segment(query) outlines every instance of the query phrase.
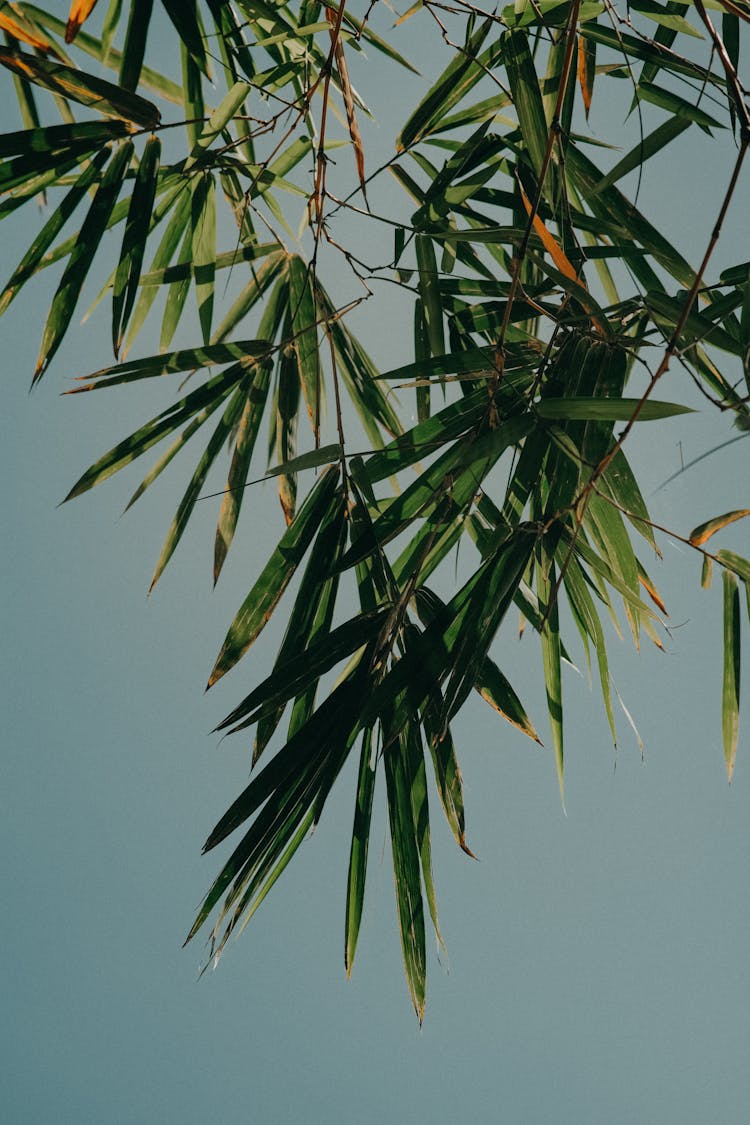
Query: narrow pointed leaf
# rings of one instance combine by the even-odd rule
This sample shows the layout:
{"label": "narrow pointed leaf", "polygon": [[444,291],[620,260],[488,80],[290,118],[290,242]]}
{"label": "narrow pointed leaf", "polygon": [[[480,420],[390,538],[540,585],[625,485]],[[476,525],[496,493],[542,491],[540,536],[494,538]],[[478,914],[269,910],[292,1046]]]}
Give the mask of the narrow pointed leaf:
{"label": "narrow pointed leaf", "polygon": [[153,135],[147,142],[142,155],[132,194],[119,261],[115,275],[113,291],[113,315],[112,336],[115,355],[119,354],[120,346],[136,299],[155,196],[161,148],[161,140]]}
{"label": "narrow pointed leaf", "polygon": [[99,151],[89,163],[36,237],[6,284],[0,296],[0,315],[4,312],[27,280],[36,272],[45,253],[67,220],[85,196],[92,184],[97,181],[102,167],[110,156],[109,148]]}
{"label": "narrow pointed leaf", "polygon": [[131,141],[121,143],[105,170],[53,300],[44,330],[39,358],[34,376],[35,382],[43,375],[60,344],[71,320],[83,285],[120,190],[133,153],[133,145]]}
{"label": "narrow pointed leaf", "polygon": [[317,438],[320,422],[320,371],[315,304],[308,269],[300,257],[294,255],[289,262],[290,307],[300,382],[314,434]]}
{"label": "narrow pointed leaf", "polygon": [[193,196],[191,210],[192,234],[192,258],[195,278],[199,320],[201,326],[204,344],[208,344],[211,338],[211,331],[214,297],[215,262],[216,256],[216,226],[215,187],[213,177],[207,175],[199,177]]}
{"label": "narrow pointed leaf", "polygon": [[324,517],[335,491],[338,479],[338,468],[332,466],[321,476],[277,546],[269,561],[245,600],[230,627],[208,682],[209,688],[238,662],[263,629],[307,550]]}
{"label": "narrow pointed leaf", "polygon": [[722,728],[724,752],[728,779],[731,783],[734,769],[738,741],[739,723],[740,683],[740,615],[738,582],[734,574],[726,569],[723,574],[723,598],[724,602],[723,625],[724,656],[723,667],[722,711]]}
{"label": "narrow pointed leaf", "polygon": [[370,829],[376,776],[372,747],[372,732],[368,730],[364,733],[360,755],[360,760],[347,882],[345,926],[345,965],[347,976],[351,975],[354,962],[362,916],[365,890]]}
{"label": "narrow pointed leaf", "polygon": [[52,92],[108,115],[122,118],[141,128],[152,129],[160,123],[160,113],[154,104],[139,96],[98,77],[65,65],[21,52],[12,53],[0,47],[0,63],[21,77]]}

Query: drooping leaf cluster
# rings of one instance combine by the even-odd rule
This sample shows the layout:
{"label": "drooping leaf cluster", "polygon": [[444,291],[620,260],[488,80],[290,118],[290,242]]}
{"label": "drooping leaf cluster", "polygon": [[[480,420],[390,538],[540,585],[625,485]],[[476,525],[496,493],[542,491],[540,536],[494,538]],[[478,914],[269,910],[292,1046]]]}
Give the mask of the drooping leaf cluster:
{"label": "drooping leaf cluster", "polygon": [[[727,211],[742,190],[750,120],[740,58],[750,12],[744,0],[607,3],[518,0],[501,11],[419,2],[405,12],[450,45],[442,71],[431,76],[397,136],[386,170],[404,192],[397,206],[368,165],[364,121],[370,112],[351,76],[377,95],[379,73],[411,65],[397,48],[399,29],[377,33],[375,4],[114,0],[95,14],[93,0],[74,0],[68,20],[31,3],[0,4],[1,63],[17,97],[21,128],[0,136],[0,218],[43,200],[43,222],[0,293],[4,313],[24,285],[51,268],[54,288],[32,381],[45,377],[94,278],[108,277],[97,300],[110,306],[114,365],[79,377],[70,394],[157,379],[175,387],[173,403],[102,455],[69,490],[70,500],[159,446],[130,503],[139,498],[190,441],[198,456],[159,556],[152,585],[170,562],[198,501],[223,473],[214,551],[214,580],[220,576],[252,480],[276,477],[283,517],[278,540],[227,631],[208,686],[235,668],[284,598],[286,630],[270,674],[238,703],[218,729],[254,732],[251,781],[209,835],[205,849],[240,834],[188,936],[213,918],[212,954],[251,916],[321,816],[332,787],[352,754],[358,759],[345,914],[345,964],[353,965],[362,915],[375,786],[385,785],[399,925],[409,992],[420,1020],[425,1005],[426,913],[440,939],[431,855],[430,800],[439,802],[458,845],[466,851],[464,797],[451,724],[473,691],[530,739],[540,741],[493,642],[512,608],[539,638],[552,749],[562,796],[564,770],[562,667],[573,641],[560,633],[562,602],[597,673],[613,740],[617,738],[606,643],[607,619],[658,645],[666,611],[651,575],[660,533],[679,538],[701,556],[704,586],[715,563],[724,573],[722,735],[731,779],[739,732],[741,583],[750,599],[750,561],[728,549],[713,550],[713,536],[749,514],[745,509],[709,519],[689,533],[653,527],[626,441],[636,424],[660,425],[691,407],[659,397],[659,382],[679,362],[687,385],[747,431],[750,384],[750,264],[742,262],[713,278],[710,259]],[[669,241],[622,185],[697,131],[734,145],[734,170],[716,187],[714,232],[699,266]],[[412,361],[384,372],[353,333],[348,318],[384,278],[400,288]],[[586,121],[606,85],[639,117],[639,139],[623,156],[592,138]],[[380,262],[366,261],[337,234],[352,217],[373,229]],[[159,353],[129,359],[142,328],[159,316]],[[465,541],[473,559],[446,588],[444,564]],[[417,410],[410,426],[396,408],[392,387],[414,392]],[[199,338],[175,348],[189,314]],[[240,280],[232,300],[222,302],[223,276]]]}

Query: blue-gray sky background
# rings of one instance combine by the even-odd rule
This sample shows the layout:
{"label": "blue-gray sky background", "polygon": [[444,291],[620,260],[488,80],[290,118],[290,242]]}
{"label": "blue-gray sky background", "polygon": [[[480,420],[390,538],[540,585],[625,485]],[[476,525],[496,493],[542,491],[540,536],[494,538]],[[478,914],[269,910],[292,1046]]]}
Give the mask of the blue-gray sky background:
{"label": "blue-gray sky background", "polygon": [[[344,894],[355,775],[343,772],[319,828],[217,969],[198,980],[204,949],[179,947],[220,860],[199,855],[206,834],[247,779],[248,745],[208,734],[243,690],[264,675],[274,651],[267,638],[207,697],[202,689],[226,627],[273,543],[280,519],[272,483],[253,491],[224,578],[211,589],[212,505],[209,501],[150,599],[145,596],[160,544],[185,482],[178,472],[120,519],[139,470],[67,506],[56,506],[86,466],[148,415],[144,400],[129,392],[59,398],[70,378],[109,362],[107,311],[74,334],[33,396],[27,392],[51,290],[47,280],[23,293],[0,324],[5,407],[0,418],[3,548],[2,920],[3,1061],[0,1084],[3,1118],[13,1125],[151,1125],[156,1122],[356,1123],[502,1120],[506,1122],[744,1124],[750,1105],[750,976],[748,727],[745,717],[733,785],[726,784],[721,743],[721,591],[701,592],[698,560],[665,541],[665,560],[650,567],[669,604],[674,628],[663,653],[612,640],[614,679],[644,738],[643,756],[623,715],[615,754],[597,692],[567,668],[566,818],[561,810],[551,753],[531,745],[476,699],[455,727],[466,788],[469,842],[480,863],[459,853],[436,810],[433,831],[441,923],[450,959],[430,954],[427,1020],[419,1031],[404,986],[382,802],[373,835],[363,933],[351,982],[343,971]],[[647,169],[640,204],[697,261],[709,235],[734,156],[731,141],[711,149],[694,129],[680,156]],[[747,504],[747,445],[739,441],[653,496],[653,517],[685,533],[706,517]],[[649,492],[685,461],[737,432],[696,398],[702,412],[668,426],[643,425],[630,449]],[[544,734],[544,703],[535,638],[517,641],[511,627],[498,642],[498,657]],[[383,367],[407,359],[411,329],[392,327],[398,305],[391,297],[380,312],[368,305],[358,324],[363,339]],[[382,108],[376,83],[362,90],[381,121],[379,141],[385,152],[417,87],[387,68]],[[716,262],[724,265],[749,258],[747,173]],[[4,259],[8,274],[31,236],[22,218],[3,224]],[[748,530],[738,524],[722,542],[748,554]],[[593,126],[604,136],[616,113],[610,100]],[[430,71],[425,43],[410,32],[422,69]],[[153,329],[138,353],[156,350]]]}

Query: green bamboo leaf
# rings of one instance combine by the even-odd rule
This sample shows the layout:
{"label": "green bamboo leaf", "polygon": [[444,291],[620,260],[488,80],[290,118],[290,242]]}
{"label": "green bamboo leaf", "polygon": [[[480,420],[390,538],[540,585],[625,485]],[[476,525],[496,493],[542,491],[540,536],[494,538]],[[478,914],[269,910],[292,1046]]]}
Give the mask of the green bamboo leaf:
{"label": "green bamboo leaf", "polygon": [[220,405],[224,398],[211,403],[196,415],[164,453],[160,456],[141,482],[126,505],[125,511],[129,510],[150,486],[161,474],[180,451]]}
{"label": "green bamboo leaf", "polygon": [[[411,72],[418,75],[419,71],[386,40],[373,31],[369,22],[359,20],[347,11],[343,18],[343,24],[352,28],[357,32],[357,39],[361,36],[364,40],[386,56]],[[335,12],[339,12],[339,6],[336,0],[327,5]]]}
{"label": "green bamboo leaf", "polygon": [[119,443],[104,455],[82,475],[65,498],[65,503],[100,483],[131,462],[167,435],[177,430],[186,422],[207,408],[214,409],[246,375],[247,369],[244,364],[238,363],[230,367],[174,404]]}
{"label": "green bamboo leaf", "polygon": [[262,768],[254,774],[249,784],[223,816],[211,832],[204,846],[204,852],[213,849],[254,813],[276,792],[283,793],[286,787],[294,784],[296,777],[303,782],[305,770],[316,767],[332,742],[337,729],[346,728],[348,732],[357,727],[356,707],[362,698],[361,682],[355,679],[347,679],[337,686],[315,712],[307,724]]}
{"label": "green bamboo leaf", "polygon": [[619,450],[601,478],[603,489],[622,509],[634,528],[642,535],[657,554],[661,554],[657,545],[648,510],[633,472],[623,452]]}
{"label": "green bamboo leaf", "polygon": [[[546,398],[536,403],[534,408],[538,416],[546,420],[563,420],[618,421],[629,421],[641,400],[634,398],[616,398],[600,399],[588,396],[576,396],[569,398]],[[650,400],[644,403],[638,414],[638,421],[655,421],[681,414],[694,412],[693,408],[681,404]]]}
{"label": "green bamboo leaf", "polygon": [[241,413],[246,397],[246,388],[240,387],[233,394],[196,467],[166,536],[149,588],[149,593],[153,590],[177,546],[183,534],[210,469],[227,441],[230,434]]}
{"label": "green bamboo leaf", "polygon": [[739,727],[740,681],[740,615],[738,583],[735,575],[728,570],[724,570],[723,575],[723,645],[724,649],[722,703],[722,730],[725,760],[728,779],[731,783],[735,764]]}
{"label": "green bamboo leaf", "polygon": [[[283,274],[286,264],[287,256],[276,242],[262,245],[251,245],[239,248],[226,259],[229,269],[237,262],[245,260],[251,261],[266,256],[257,269],[252,268],[252,276],[225,314],[213,334],[212,343],[222,342],[251,310],[260,299],[266,295],[270,286],[279,279],[279,274]],[[219,254],[216,259],[216,269],[224,268],[225,255]],[[269,336],[276,336],[277,327]],[[273,301],[273,297],[267,296],[267,302]]]}
{"label": "green bamboo leaf", "polygon": [[[605,175],[582,152],[578,146],[570,144],[566,150],[566,172],[571,178],[575,188],[597,219],[614,223],[621,232],[621,236],[639,244],[682,285],[689,289],[694,282],[694,272],[689,264],[656,228],[652,226],[624,195],[614,185],[602,191],[599,186]],[[629,260],[629,264],[635,275],[649,288],[662,288],[661,283],[653,284],[653,271],[649,271],[648,275],[642,275],[644,260],[635,257]],[[593,25],[585,25],[580,34],[588,34]]]}
{"label": "green bamboo leaf", "polygon": [[485,564],[487,576],[486,587],[483,583],[472,595],[466,620],[451,641],[451,658],[449,676],[444,689],[443,720],[445,727],[462,706],[472,689],[481,678],[485,659],[499,627],[512,602],[519,584],[528,566],[537,537],[530,527],[521,526]]}
{"label": "green bamboo leaf", "polygon": [[238,360],[240,364],[249,365],[267,356],[273,350],[266,339],[251,339],[200,346],[128,361],[101,369],[91,375],[79,377],[84,381],[84,386],[76,387],[66,393],[73,394],[135,381],[189,371],[216,364],[223,364]]}
{"label": "green bamboo leaf", "polygon": [[414,1009],[421,1024],[425,1007],[426,957],[424,917],[419,852],[414,830],[410,793],[401,750],[401,742],[398,740],[390,744],[384,755],[392,855],[401,942],[407,982]]}
{"label": "green bamboo leaf", "polygon": [[701,39],[703,35],[686,19],[677,13],[666,10],[663,5],[652,0],[631,0],[631,7],[642,14],[646,18],[673,31]]}
{"label": "green bamboo leaf", "polygon": [[333,443],[300,455],[282,464],[267,470],[264,478],[269,478],[281,475],[285,475],[323,466],[328,465],[340,459],[342,450],[339,443]]}
{"label": "green bamboo leaf", "polygon": [[722,549],[715,553],[717,561],[737,575],[745,581],[750,581],[750,561],[732,551],[726,549]]}
{"label": "green bamboo leaf", "polygon": [[492,28],[492,20],[484,21],[468,40],[463,50],[456,54],[437,81],[428,92],[404,125],[396,143],[400,150],[409,149],[427,133],[433,121],[440,118],[454,107],[483,74],[482,69],[476,61],[477,54]]}
{"label": "green bamboo leaf", "polygon": [[148,33],[153,7],[153,0],[133,0],[130,9],[124,48],[120,61],[119,82],[123,88],[132,92],[137,89],[142,70]]}
{"label": "green bamboo leaf", "polygon": [[646,77],[650,82],[658,70],[663,69],[672,74],[683,75],[694,79],[701,83],[724,86],[725,82],[724,78],[661,45],[656,41],[649,41],[597,22],[587,22],[580,27],[580,34],[585,38],[611,48],[619,56],[642,60],[651,67]]}
{"label": "green bamboo leaf", "polygon": [[541,635],[543,665],[548,709],[561,802],[565,810],[564,783],[564,743],[561,668],[561,648],[557,599],[552,600],[552,592],[556,583],[556,572],[554,562],[542,550],[536,571],[539,597],[546,610],[546,619]]}
{"label": "green bamboo leaf", "polygon": [[161,0],[178,35],[197,65],[206,77],[210,77],[207,57],[204,41],[199,22],[198,14],[195,0]]}
{"label": "green bamboo leaf", "polygon": [[[313,640],[302,650],[291,650],[289,642],[284,645],[286,659],[276,662],[272,673],[247,695],[218,726],[216,730],[232,729],[230,733],[247,728],[272,714],[294,697],[303,693],[324,674],[377,637],[390,614],[388,608],[357,615],[331,631]],[[319,589],[329,576],[327,571],[319,572],[317,577]],[[332,530],[336,531],[336,524],[332,521]],[[293,631],[298,636],[299,629]]]}
{"label": "green bamboo leaf", "polygon": [[290,308],[300,382],[313,432],[317,440],[320,423],[320,401],[321,377],[317,335],[317,321],[314,297],[308,269],[302,259],[295,255],[289,261]]}
{"label": "green bamboo leaf", "polygon": [[[163,208],[159,204],[153,211],[152,230],[158,215],[159,220],[172,209],[172,215],[168,222],[153,258],[148,276],[166,267],[177,252],[179,244],[189,220],[191,194],[189,188],[189,181],[185,180],[173,195],[169,196]],[[158,292],[156,286],[146,285],[144,276],[140,294],[131,315],[124,351],[129,350],[143,325]]]}
{"label": "green bamboo leaf", "polygon": [[567,557],[564,582],[571,609],[584,635],[591,640],[597,660],[602,697],[614,745],[617,746],[617,737],[611,695],[611,683],[605,637],[599,616],[583,569],[574,557]]}
{"label": "green bamboo leaf", "polygon": [[721,129],[726,126],[691,102],[668,90],[642,79],[638,82],[638,95],[641,100],[650,102],[671,113],[685,118],[696,123],[703,129],[709,131],[712,127]]}
{"label": "green bamboo leaf", "polygon": [[437,689],[421,711],[422,721],[432,760],[436,785],[444,813],[458,845],[469,855],[474,857],[465,840],[465,815],[462,780],[450,728],[442,733],[440,717],[443,709],[443,700]]}
{"label": "green bamboo leaf", "polygon": [[438,941],[442,949],[446,949],[439,926],[436,895],[432,867],[428,792],[425,759],[419,725],[411,722],[403,729],[401,736],[405,768],[410,797],[415,837],[419,854],[423,885],[434,930]]}
{"label": "green bamboo leaf", "polygon": [[217,582],[236,529],[254,449],[267,398],[271,369],[271,363],[261,362],[255,367],[253,379],[250,383],[235,439],[235,446],[229,470],[226,487],[217,523],[214,552],[214,583]]}
{"label": "green bamboo leaf", "polygon": [[[159,343],[160,350],[164,352],[168,349],[183,313],[189,292],[191,273],[173,282],[169,286],[163,312]],[[192,221],[189,226],[184,227],[182,241],[178,257],[183,260],[191,255],[193,239]],[[195,194],[193,190],[191,194],[191,209]],[[206,344],[205,332],[202,338]]]}
{"label": "green bamboo leaf", "polygon": [[116,201],[133,154],[133,141],[123,141],[119,146],[106,168],[54,297],[44,330],[39,357],[33,379],[34,384],[41,378],[61,343],[73,315],[82,287]]}
{"label": "green bamboo leaf", "polygon": [[191,245],[197,296],[199,319],[202,331],[204,344],[208,344],[211,338],[211,330],[214,296],[215,263],[216,255],[216,228],[215,187],[213,177],[208,174],[197,178],[191,207],[192,240]]}
{"label": "green bamboo leaf", "polygon": [[67,150],[86,149],[91,151],[108,142],[126,137],[132,130],[127,122],[115,120],[107,121],[95,121],[90,121],[27,129],[6,133],[0,136],[0,157],[19,155],[63,153]]}
{"label": "green bamboo leaf", "polygon": [[[480,661],[473,687],[490,706],[525,734],[536,742],[540,742],[538,735],[521,702],[507,678],[491,658],[487,655]],[[416,592],[416,605],[421,620],[426,624],[430,624],[438,614],[445,612],[445,603],[431,590],[422,584]]]}
{"label": "green bamboo leaf", "polygon": [[372,732],[368,729],[363,736],[361,751],[347,883],[345,926],[345,966],[348,978],[351,974],[354,962],[362,916],[366,879],[368,850],[376,774],[372,743]]}
{"label": "green bamboo leaf", "polygon": [[437,266],[432,239],[426,235],[416,234],[415,245],[419,278],[419,286],[430,354],[436,356],[442,356],[445,351],[443,328],[443,313],[441,300],[437,284]]}
{"label": "green bamboo leaf", "polygon": [[153,135],[147,142],[141,158],[131,198],[119,261],[114,279],[112,336],[114,353],[118,355],[122,341],[136,298],[155,197],[161,147],[161,140]]}
{"label": "green bamboo leaf", "polygon": [[185,164],[184,170],[188,171],[196,162],[204,150],[208,148],[227,126],[246,100],[252,89],[251,85],[245,82],[237,81],[228,91],[218,106],[211,114],[208,121],[199,136]]}
{"label": "green bamboo leaf", "polygon": [[[313,543],[275,664],[279,667],[318,640],[330,635],[338,587],[338,574],[333,572],[347,542],[348,524],[343,497],[339,497],[339,503],[330,508]],[[292,737],[312,715],[318,683],[314,677],[294,701],[287,737]],[[260,757],[280,722],[285,707],[283,703],[275,711],[259,718],[253,752],[253,763]]]}
{"label": "green bamboo leaf", "polygon": [[332,500],[338,482],[338,467],[331,466],[321,476],[280,541],[272,556],[245,600],[230,627],[208,682],[209,688],[237,663],[258,636],[267,622],[308,548]]}
{"label": "green bamboo leaf", "polygon": [[89,163],[36,237],[6,284],[0,296],[0,315],[6,310],[23,285],[37,270],[46,251],[92,185],[98,180],[101,169],[110,157],[110,149],[106,148],[97,153]]}
{"label": "green bamboo leaf", "polygon": [[532,168],[538,177],[541,171],[547,146],[548,127],[534,61],[531,54],[528,36],[522,32],[510,31],[504,38],[504,56],[513,103],[517,114],[522,137],[528,151]]}
{"label": "green bamboo leaf", "polygon": [[[282,467],[278,486],[279,498],[287,524],[291,522],[296,508],[297,480],[294,470],[285,470],[282,466],[295,458],[297,446],[297,424],[301,389],[296,360],[293,352],[284,349],[279,353],[277,380],[275,396],[275,454]],[[289,312],[283,331],[284,338],[289,339],[292,334]]]}
{"label": "green bamboo leaf", "polygon": [[[60,180],[70,169],[83,162],[93,149],[89,141],[81,141],[61,151],[46,152],[42,151],[35,151],[12,157],[0,164],[0,191],[6,193],[25,185],[27,190],[5,203],[20,205],[36,195],[47,186]],[[15,208],[7,207],[3,213]]]}
{"label": "green bamboo leaf", "polygon": [[671,117],[646,136],[623,157],[606,175],[595,190],[597,192],[603,191],[632,171],[641,169],[646,160],[657,154],[686,130],[692,122],[690,117],[681,115]]}
{"label": "green bamboo leaf", "polygon": [[369,457],[365,463],[365,470],[368,481],[373,484],[403,470],[421,459],[429,456],[450,442],[467,433],[480,422],[486,413],[487,405],[487,393],[484,387],[473,391],[462,399],[421,422]]}
{"label": "green bamboo leaf", "polygon": [[141,128],[154,129],[160,122],[160,113],[154,104],[139,96],[98,77],[65,65],[18,51],[13,53],[0,47],[0,63],[21,77],[56,94],[97,110],[106,115],[124,119]]}

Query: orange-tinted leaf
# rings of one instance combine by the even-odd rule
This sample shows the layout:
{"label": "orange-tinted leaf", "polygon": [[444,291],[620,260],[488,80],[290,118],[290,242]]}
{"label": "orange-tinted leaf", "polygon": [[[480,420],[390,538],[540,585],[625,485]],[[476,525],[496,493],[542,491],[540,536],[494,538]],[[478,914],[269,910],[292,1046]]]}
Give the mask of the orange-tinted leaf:
{"label": "orange-tinted leaf", "polygon": [[88,17],[98,0],[72,0],[68,19],[65,32],[65,42],[68,44],[72,43],[82,25]]}
{"label": "orange-tinted leaf", "polygon": [[588,119],[592,99],[595,74],[595,43],[578,36],[578,45],[577,75],[582,95],[586,117]]}
{"label": "orange-tinted leaf", "polygon": [[[532,221],[535,230],[558,270],[574,282],[579,280],[577,272],[560,245],[550,232],[538,214],[534,212]],[[521,189],[522,200],[527,213],[531,218],[532,214],[532,206],[522,186]]]}
{"label": "orange-tinted leaf", "polygon": [[746,517],[750,515],[750,509],[732,510],[721,516],[716,517],[697,527],[691,533],[689,539],[690,544],[694,546],[701,546],[718,531],[731,523]]}
{"label": "orange-tinted leaf", "polygon": [[14,5],[8,3],[3,6],[3,10],[0,14],[0,28],[16,39],[29,45],[43,52],[49,52],[59,57],[52,44],[23,13],[19,12]]}
{"label": "orange-tinted leaf", "polygon": [[661,597],[651,581],[645,573],[639,572],[639,581],[646,591],[653,602],[665,616],[669,616],[667,609]]}

